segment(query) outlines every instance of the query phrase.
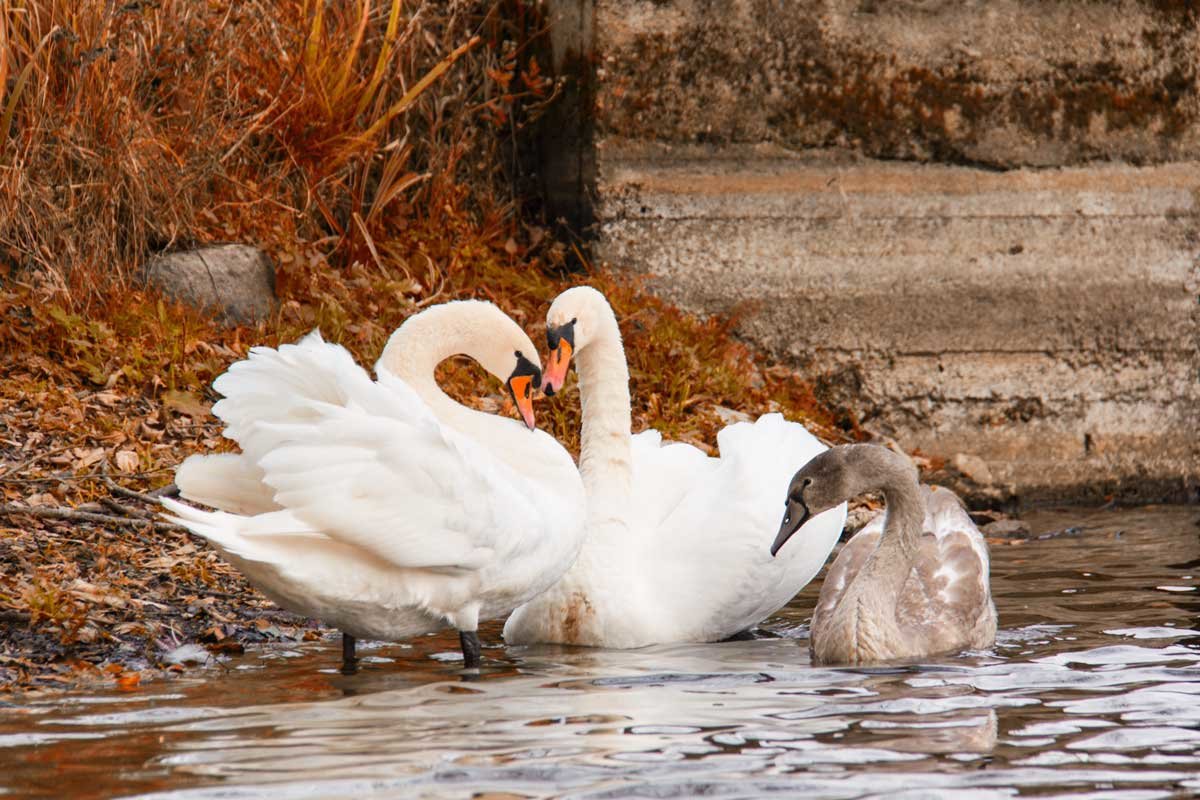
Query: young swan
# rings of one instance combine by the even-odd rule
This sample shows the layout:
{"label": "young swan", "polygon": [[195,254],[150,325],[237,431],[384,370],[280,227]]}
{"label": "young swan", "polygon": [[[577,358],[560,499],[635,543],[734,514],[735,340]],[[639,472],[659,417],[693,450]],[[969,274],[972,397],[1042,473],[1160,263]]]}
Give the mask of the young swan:
{"label": "young swan", "polygon": [[985,542],[954,493],[946,488],[919,486],[917,470],[907,458],[875,445],[844,445],[818,455],[795,474],[788,489],[787,510],[771,553],[777,553],[808,518],[867,491],[883,491],[887,511],[852,538],[832,564],[821,590],[811,626],[811,648],[814,664],[860,664],[921,657],[993,645],[998,621],[990,593],[988,553]]}

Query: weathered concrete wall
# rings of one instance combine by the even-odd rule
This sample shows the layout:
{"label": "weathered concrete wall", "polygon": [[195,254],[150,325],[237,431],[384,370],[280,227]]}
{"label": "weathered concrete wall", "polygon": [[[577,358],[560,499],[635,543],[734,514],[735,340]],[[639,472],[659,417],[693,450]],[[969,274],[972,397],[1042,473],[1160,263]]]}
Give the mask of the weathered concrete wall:
{"label": "weathered concrete wall", "polygon": [[597,61],[595,116],[598,135],[672,143],[775,143],[791,148],[844,147],[875,157],[976,163],[1002,167],[1075,164],[1098,158],[1143,162],[1200,158],[1200,93],[1196,92],[1200,59],[1199,4],[1179,1],[1085,0],[594,0]]}
{"label": "weathered concrete wall", "polygon": [[1130,498],[1187,497],[1200,468],[1200,163],[1139,169],[1121,165],[992,173],[969,168],[789,157],[767,158],[760,148],[754,159],[664,156],[601,163],[600,250],[606,260],[654,275],[658,291],[689,308],[710,312],[742,312],[741,331],[778,355],[822,371],[830,398],[856,409],[865,424],[931,456],[977,455],[986,461],[992,480],[981,494],[996,500],[1118,495]]}
{"label": "weathered concrete wall", "polygon": [[595,19],[587,38],[574,38],[581,113],[591,126],[575,138],[588,158],[576,175],[595,227],[595,257],[652,276],[659,291],[695,311],[740,314],[742,332],[780,356],[820,372],[821,390],[856,411],[865,424],[931,456],[978,455],[987,466],[979,495],[996,500],[1118,497],[1131,500],[1195,498],[1200,475],[1200,5],[1177,2],[991,0],[987,2],[799,0],[589,0]]}

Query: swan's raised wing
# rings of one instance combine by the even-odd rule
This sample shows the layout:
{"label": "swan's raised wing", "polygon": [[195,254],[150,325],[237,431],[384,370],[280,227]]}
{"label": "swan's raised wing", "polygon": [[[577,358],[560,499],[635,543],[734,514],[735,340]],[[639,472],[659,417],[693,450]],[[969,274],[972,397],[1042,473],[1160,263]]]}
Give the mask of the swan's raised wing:
{"label": "swan's raised wing", "polygon": [[316,329],[294,344],[284,344],[277,348],[254,347],[247,358],[235,363],[212,384],[224,398],[213,406],[213,413],[225,423],[224,436],[237,442],[252,465],[279,444],[278,431],[272,424],[307,423],[315,418],[314,404],[344,405],[352,398],[371,404],[373,396],[367,387],[373,382],[367,372],[355,362],[352,355],[342,346],[324,341]]}
{"label": "swan's raised wing", "polygon": [[274,490],[262,483],[262,470],[241,453],[218,453],[190,456],[176,469],[175,481],[184,499],[236,514],[251,515],[264,514],[281,509],[273,498]]}
{"label": "swan's raised wing", "polygon": [[678,508],[699,480],[717,468],[719,460],[711,458],[694,446],[683,443],[664,443],[658,431],[651,429],[631,437],[633,507],[637,509],[639,524],[655,530]]}
{"label": "swan's raised wing", "polygon": [[679,618],[704,620],[713,630],[691,632],[692,637],[712,639],[730,635],[755,624],[787,603],[819,570],[839,537],[845,518],[844,505],[811,519],[794,537],[796,547],[773,558],[769,550],[780,523],[789,481],[797,469],[826,448],[800,424],[789,422],[778,414],[768,414],[753,423],[737,423],[722,430],[717,438],[721,455],[710,470],[691,472],[686,493],[661,524],[654,539],[656,568],[675,586],[669,594],[680,601]]}
{"label": "swan's raised wing", "polygon": [[347,396],[339,403],[313,401],[303,404],[298,422],[259,424],[277,443],[258,463],[279,504],[329,537],[364,549],[399,567],[479,569],[492,560],[535,545],[554,531],[539,502],[546,492],[494,458],[485,448],[440,423],[405,382],[393,377],[384,384],[367,380],[341,386]]}
{"label": "swan's raised wing", "polygon": [[280,442],[276,430],[260,423],[301,423],[312,419],[312,402],[344,403],[353,392],[371,379],[343,347],[325,342],[316,330],[295,343],[276,348],[253,347],[248,357],[231,365],[213,384],[223,398],[214,405],[213,413],[226,424],[222,435],[241,444],[242,454],[191,455],[177,470],[176,481],[184,498],[234,513],[257,514],[280,510],[271,488],[262,483],[262,472],[256,462]]}

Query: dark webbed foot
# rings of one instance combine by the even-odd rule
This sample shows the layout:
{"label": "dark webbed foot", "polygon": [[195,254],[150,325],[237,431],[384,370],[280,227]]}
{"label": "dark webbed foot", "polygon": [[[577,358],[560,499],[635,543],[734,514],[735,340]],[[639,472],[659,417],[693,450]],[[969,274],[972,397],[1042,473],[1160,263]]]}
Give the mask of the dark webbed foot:
{"label": "dark webbed foot", "polygon": [[464,660],[464,669],[479,668],[481,659],[480,655],[481,647],[477,632],[473,631],[460,631],[460,642]]}
{"label": "dark webbed foot", "polygon": [[351,675],[357,673],[357,660],[355,652],[356,641],[354,637],[343,632],[342,639],[342,659],[341,673],[347,675]]}

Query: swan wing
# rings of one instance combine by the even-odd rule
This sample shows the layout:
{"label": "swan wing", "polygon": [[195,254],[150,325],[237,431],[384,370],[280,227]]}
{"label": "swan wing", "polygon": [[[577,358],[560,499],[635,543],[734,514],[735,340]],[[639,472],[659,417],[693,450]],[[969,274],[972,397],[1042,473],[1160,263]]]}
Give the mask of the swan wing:
{"label": "swan wing", "polygon": [[366,387],[373,382],[367,372],[355,362],[352,355],[342,346],[324,341],[319,332],[315,330],[293,344],[286,344],[273,348],[263,346],[252,348],[247,358],[233,364],[213,384],[215,390],[224,397],[213,406],[213,413],[225,423],[224,436],[237,442],[251,464],[256,464],[260,458],[280,444],[280,429],[264,423],[302,424],[315,418],[314,403],[344,405],[353,397],[362,402],[371,402],[372,396]]}
{"label": "swan wing", "polygon": [[723,638],[755,625],[787,603],[817,573],[835,544],[845,521],[844,505],[811,519],[793,538],[793,549],[773,558],[769,550],[779,526],[788,484],[795,471],[827,448],[800,424],[787,421],[779,414],[768,414],[753,423],[736,423],[719,432],[720,459],[710,459],[711,468],[688,473],[688,492],[658,528],[656,566],[673,585],[672,594],[682,606],[675,610],[680,619],[693,618],[704,629],[691,632],[695,638]]}
{"label": "swan wing", "polygon": [[300,542],[332,544],[332,540],[288,511],[278,511],[250,516],[220,511],[204,511],[168,498],[162,498],[160,502],[167,509],[167,518],[211,542],[227,553],[247,561],[284,564],[295,560],[296,544]]}
{"label": "swan wing", "polygon": [[897,603],[897,620],[903,627],[945,640],[929,647],[947,649],[962,645],[981,620],[991,619],[994,632],[995,612],[990,593],[989,560],[986,543],[954,492],[945,488],[923,486],[922,490],[926,506],[925,528],[916,562]]}
{"label": "swan wing", "polygon": [[344,403],[352,390],[370,379],[343,347],[325,342],[315,330],[294,344],[252,348],[247,358],[234,363],[214,383],[214,388],[224,397],[213,406],[213,413],[226,424],[222,435],[241,444],[243,454],[192,455],[176,471],[176,482],[183,498],[234,513],[254,515],[280,510],[271,488],[262,482],[263,474],[256,462],[280,442],[277,430],[261,423],[293,423],[312,418],[311,402]]}
{"label": "swan wing", "polygon": [[879,513],[843,546],[829,568],[822,583],[817,603],[814,609],[812,628],[816,630],[822,618],[832,613],[842,600],[848,587],[863,568],[868,558],[878,546],[882,533],[885,514]]}
{"label": "swan wing", "polygon": [[480,569],[498,555],[508,557],[534,545],[552,529],[538,503],[546,493],[494,458],[487,449],[439,422],[409,386],[393,376],[382,383],[356,381],[340,387],[347,393],[339,404],[313,400],[303,404],[293,423],[258,423],[279,443],[258,461],[266,484],[274,488],[276,501],[316,529],[337,540],[360,547],[400,567]]}
{"label": "swan wing", "polygon": [[695,484],[718,467],[719,462],[692,445],[684,443],[664,443],[661,434],[651,428],[632,437],[631,446],[633,505],[637,510],[641,526],[656,529],[676,510],[689,494]]}

